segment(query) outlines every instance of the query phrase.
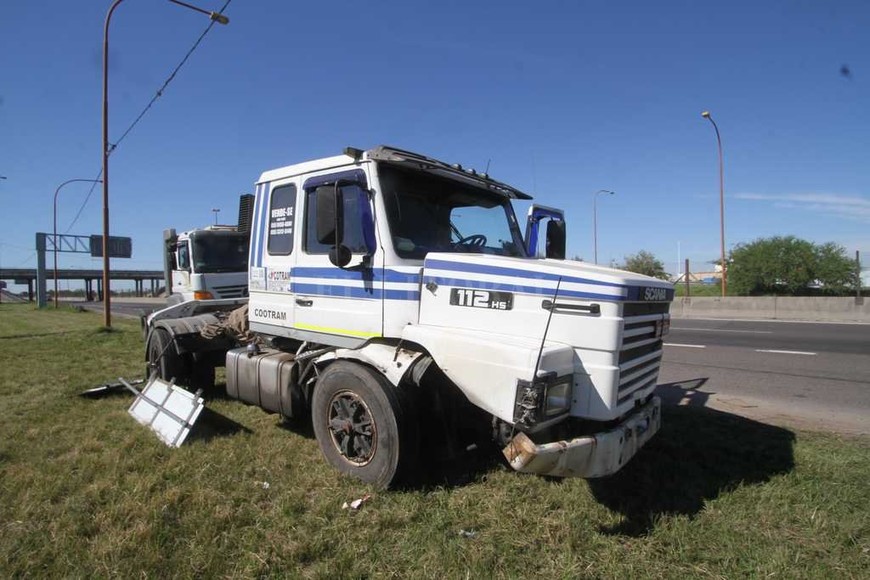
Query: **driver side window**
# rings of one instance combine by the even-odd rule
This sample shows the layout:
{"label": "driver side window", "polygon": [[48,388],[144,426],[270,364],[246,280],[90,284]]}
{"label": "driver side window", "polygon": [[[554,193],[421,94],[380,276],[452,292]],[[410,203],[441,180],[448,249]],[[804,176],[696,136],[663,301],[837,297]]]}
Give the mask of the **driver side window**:
{"label": "driver side window", "polygon": [[190,270],[190,256],[188,242],[183,242],[185,243],[177,245],[177,265],[179,270]]}
{"label": "driver side window", "polygon": [[[344,221],[343,244],[349,248],[352,253],[366,253],[367,249],[363,227],[363,204],[368,204],[368,198],[364,190],[356,185],[342,187],[344,210]],[[316,228],[317,218],[316,189],[310,189],[306,193],[305,238],[305,251],[309,254],[328,254],[332,246],[318,242],[316,235]]]}

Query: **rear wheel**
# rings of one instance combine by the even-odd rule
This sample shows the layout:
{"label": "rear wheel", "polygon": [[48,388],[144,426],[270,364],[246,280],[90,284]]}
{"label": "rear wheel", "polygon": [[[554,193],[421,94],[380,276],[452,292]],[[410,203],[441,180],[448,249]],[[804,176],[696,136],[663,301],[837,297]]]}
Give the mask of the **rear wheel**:
{"label": "rear wheel", "polygon": [[322,452],[329,463],[340,471],[383,489],[398,479],[416,452],[416,442],[413,436],[412,418],[408,414],[407,405],[402,405],[399,391],[373,370],[362,365],[346,361],[338,361],[329,366],[320,377],[314,389],[312,401],[312,421],[316,437]]}
{"label": "rear wheel", "polygon": [[186,362],[172,344],[172,338],[168,331],[162,328],[154,328],[149,335],[147,346],[148,364],[146,371],[148,376],[156,369],[158,377],[166,381],[170,381],[174,378],[177,384],[187,384],[189,380]]}

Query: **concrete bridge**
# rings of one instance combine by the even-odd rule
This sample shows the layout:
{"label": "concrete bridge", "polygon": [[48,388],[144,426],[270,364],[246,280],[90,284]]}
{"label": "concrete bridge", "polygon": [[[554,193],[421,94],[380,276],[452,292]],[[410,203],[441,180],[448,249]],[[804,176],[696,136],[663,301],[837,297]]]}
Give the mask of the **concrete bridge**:
{"label": "concrete bridge", "polygon": [[[149,281],[152,295],[156,294],[163,282],[164,271],[136,270],[127,270],[111,269],[110,274],[110,280],[134,280],[136,296],[143,296],[145,292],[145,282]],[[103,270],[67,269],[58,269],[58,280],[83,280],[85,287],[85,293],[88,300],[96,299],[102,300],[103,291],[102,286]],[[0,268],[0,280],[11,281],[16,284],[27,285],[29,302],[34,300],[34,285],[37,279],[37,268]],[[46,268],[46,279],[54,280],[54,271]],[[96,294],[94,290],[94,281],[96,281]]]}

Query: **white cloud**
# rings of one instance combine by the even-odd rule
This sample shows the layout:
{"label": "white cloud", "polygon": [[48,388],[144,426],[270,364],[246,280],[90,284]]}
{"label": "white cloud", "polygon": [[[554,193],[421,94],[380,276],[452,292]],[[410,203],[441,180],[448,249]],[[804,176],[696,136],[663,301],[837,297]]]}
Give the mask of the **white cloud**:
{"label": "white cloud", "polygon": [[732,197],[743,200],[772,202],[775,206],[815,213],[822,213],[838,217],[870,223],[870,199],[862,197],[823,193],[773,194],[739,193]]}

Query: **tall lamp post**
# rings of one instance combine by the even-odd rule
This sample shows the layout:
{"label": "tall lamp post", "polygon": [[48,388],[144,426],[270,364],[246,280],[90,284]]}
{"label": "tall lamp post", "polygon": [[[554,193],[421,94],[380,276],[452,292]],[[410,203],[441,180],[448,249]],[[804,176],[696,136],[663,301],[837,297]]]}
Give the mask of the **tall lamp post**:
{"label": "tall lamp post", "polygon": [[605,193],[613,196],[615,192],[608,190],[601,189],[603,190],[599,190],[593,194],[593,229],[594,251],[594,262],[597,266],[598,262],[597,241],[597,198],[599,193]]}
{"label": "tall lamp post", "polygon": [[212,208],[211,211],[213,212],[214,216],[214,224],[217,225],[218,221],[218,214],[221,210],[218,208]]}
{"label": "tall lamp post", "polygon": [[704,111],[700,114],[712,123],[716,134],[718,148],[719,164],[720,198],[720,261],[722,277],[721,294],[723,298],[726,296],[727,282],[727,267],[725,253],[725,237],[724,214],[724,177],[723,154],[721,139],[718,128],[709,111]]}
{"label": "tall lamp post", "polygon": [[58,278],[57,255],[58,240],[57,237],[57,201],[58,195],[61,189],[68,184],[78,182],[101,183],[101,180],[81,179],[72,179],[66,181],[59,185],[54,194],[53,211],[53,258],[54,264],[53,268],[54,272],[54,308],[58,309]]}
{"label": "tall lamp post", "polygon": [[[102,152],[103,162],[102,166],[103,188],[102,204],[103,216],[103,237],[102,241],[103,265],[104,321],[104,325],[107,329],[111,328],[110,291],[109,225],[109,165],[108,161],[110,153],[108,138],[108,79],[109,27],[111,18],[114,11],[123,0],[114,0],[107,13],[104,25],[103,60],[102,123]],[[222,14],[205,10],[179,0],[168,0],[173,3],[207,15],[213,21],[224,25],[229,23],[229,19]]]}

